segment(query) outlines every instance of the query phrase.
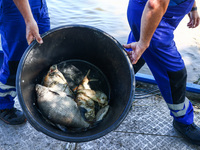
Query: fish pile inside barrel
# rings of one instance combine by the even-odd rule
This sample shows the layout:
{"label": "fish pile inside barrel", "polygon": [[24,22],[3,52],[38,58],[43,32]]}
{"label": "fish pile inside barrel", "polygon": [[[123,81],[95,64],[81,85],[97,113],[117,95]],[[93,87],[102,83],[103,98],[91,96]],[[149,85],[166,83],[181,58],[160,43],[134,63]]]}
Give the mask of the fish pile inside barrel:
{"label": "fish pile inside barrel", "polygon": [[68,60],[51,66],[46,74],[45,74],[41,84],[36,84],[37,104],[40,112],[49,122],[57,127],[63,131],[70,131],[68,130],[77,131],[84,131],[96,126],[103,120],[109,110],[109,94],[110,90],[109,88],[109,84],[104,74],[95,66],[85,61],[77,60]]}

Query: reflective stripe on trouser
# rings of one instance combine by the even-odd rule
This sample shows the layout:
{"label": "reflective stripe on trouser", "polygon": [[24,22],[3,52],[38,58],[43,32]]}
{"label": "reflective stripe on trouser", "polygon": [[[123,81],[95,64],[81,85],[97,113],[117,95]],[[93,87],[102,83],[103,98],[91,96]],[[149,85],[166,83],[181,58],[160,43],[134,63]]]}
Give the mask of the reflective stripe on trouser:
{"label": "reflective stripe on trouser", "polygon": [[[26,39],[26,28],[24,20],[22,16],[16,7],[12,0],[3,0],[1,4],[2,4],[0,11],[0,30],[2,46],[4,54],[4,58],[1,70],[0,71],[0,82],[5,85],[15,86],[16,71],[17,71],[18,64],[21,58],[21,57],[28,46]],[[50,21],[46,4],[47,3],[43,0],[38,0],[40,5],[40,6],[34,4],[34,7],[31,7],[32,12],[35,19],[38,25],[40,34],[44,33],[50,29]],[[4,109],[13,107],[14,103],[13,98],[15,97],[9,96],[5,97],[0,97],[0,109]],[[13,87],[10,92],[14,92],[17,90]],[[33,0],[29,0],[29,2],[34,3],[34,1]],[[3,90],[0,86],[0,92],[4,91]],[[8,2],[9,8],[6,7]]]}
{"label": "reflective stripe on trouser", "polygon": [[[133,67],[137,72],[141,68],[145,61],[150,69],[167,104],[174,119],[185,124],[189,124],[193,123],[193,108],[191,103],[185,99],[186,82],[187,74],[184,63],[181,56],[177,50],[175,43],[173,39],[174,37],[173,33],[179,23],[182,19],[191,9],[194,2],[193,0],[188,0],[174,7],[168,7],[167,11],[163,17],[152,38],[149,48],[143,53],[142,57],[138,63]],[[128,41],[128,43],[134,42],[139,40],[140,34],[140,30],[141,18],[144,7],[146,3],[146,0],[130,0],[127,12],[128,19],[131,30]],[[182,107],[180,107],[182,103]]]}
{"label": "reflective stripe on trouser", "polygon": [[0,108],[5,109],[5,108],[9,109],[13,107],[14,103],[13,99],[15,98],[17,94],[16,93],[15,87],[13,86],[6,85],[0,82],[0,103],[1,101],[0,106]]}
{"label": "reflective stripe on trouser", "polygon": [[184,102],[179,104],[171,104],[167,103],[168,106],[171,111],[172,114],[176,117],[184,116],[185,115],[190,103],[188,102],[190,102],[187,97],[186,97]]}

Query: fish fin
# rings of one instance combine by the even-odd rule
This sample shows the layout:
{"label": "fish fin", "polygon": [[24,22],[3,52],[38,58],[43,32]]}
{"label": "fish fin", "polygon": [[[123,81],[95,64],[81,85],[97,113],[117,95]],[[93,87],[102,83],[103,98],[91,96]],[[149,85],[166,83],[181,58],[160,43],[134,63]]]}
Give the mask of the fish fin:
{"label": "fish fin", "polygon": [[89,81],[91,82],[92,81],[100,81],[97,79],[90,79]]}
{"label": "fish fin", "polygon": [[78,88],[78,86],[77,86],[73,89],[74,93]]}
{"label": "fish fin", "polygon": [[76,97],[72,95],[66,95],[69,97],[73,99]]}
{"label": "fish fin", "polygon": [[104,107],[99,110],[96,115],[96,121],[98,122],[102,121],[107,114],[109,110],[110,106],[108,105]]}
{"label": "fish fin", "polygon": [[49,91],[56,95],[60,95],[60,94],[54,91],[50,90]]}
{"label": "fish fin", "polygon": [[85,108],[81,107],[79,107],[80,112],[82,117],[85,121],[87,120],[85,116],[85,114],[87,111]]}
{"label": "fish fin", "polygon": [[91,70],[89,69],[85,77],[87,77],[90,73]]}

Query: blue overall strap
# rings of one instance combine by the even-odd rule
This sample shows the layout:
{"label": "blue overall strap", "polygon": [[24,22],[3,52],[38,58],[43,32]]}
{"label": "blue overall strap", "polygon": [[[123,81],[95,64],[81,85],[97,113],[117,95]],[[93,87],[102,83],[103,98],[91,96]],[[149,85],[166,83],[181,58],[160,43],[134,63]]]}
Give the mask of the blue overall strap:
{"label": "blue overall strap", "polygon": [[[177,120],[185,124],[191,124],[193,121],[193,109],[191,103],[185,99],[185,87],[187,74],[184,63],[181,56],[176,47],[174,40],[174,31],[180,22],[187,13],[191,10],[194,0],[188,0],[176,6],[169,6],[166,12],[156,30],[151,40],[149,48],[143,53],[142,57],[145,61],[150,69],[155,78],[161,92],[171,112],[171,115]],[[146,0],[130,0],[128,10],[128,20],[132,31],[128,38],[132,38],[127,41],[138,41],[140,37],[140,30],[141,18],[145,4],[146,4]]]}

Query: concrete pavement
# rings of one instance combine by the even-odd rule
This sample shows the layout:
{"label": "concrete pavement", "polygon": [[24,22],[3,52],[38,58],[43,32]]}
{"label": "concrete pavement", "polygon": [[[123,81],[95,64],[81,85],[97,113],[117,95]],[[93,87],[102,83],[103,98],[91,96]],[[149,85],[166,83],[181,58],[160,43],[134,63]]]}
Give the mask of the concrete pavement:
{"label": "concrete pavement", "polygon": [[[22,125],[12,126],[4,123],[0,120],[0,150],[65,150],[69,149],[74,150],[92,150],[96,149],[103,150],[200,150],[200,146],[196,146],[191,144],[186,141],[179,135],[175,131],[172,125],[172,118],[169,114],[169,111],[166,104],[162,97],[154,96],[142,99],[138,99],[133,102],[133,106],[129,113],[125,119],[118,128],[104,136],[98,139],[89,142],[79,143],[70,143],[57,140],[47,136],[40,132],[34,129],[28,122]],[[195,123],[200,127],[200,113],[195,113]],[[19,102],[16,102],[16,107],[20,108]]]}

